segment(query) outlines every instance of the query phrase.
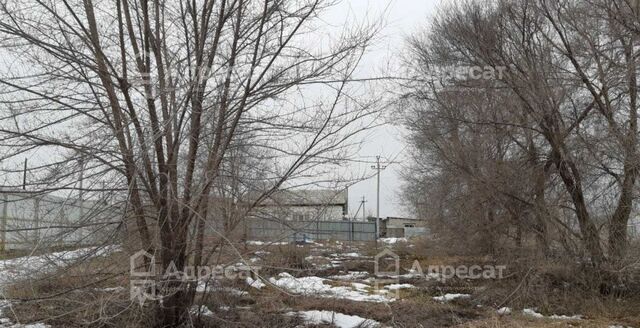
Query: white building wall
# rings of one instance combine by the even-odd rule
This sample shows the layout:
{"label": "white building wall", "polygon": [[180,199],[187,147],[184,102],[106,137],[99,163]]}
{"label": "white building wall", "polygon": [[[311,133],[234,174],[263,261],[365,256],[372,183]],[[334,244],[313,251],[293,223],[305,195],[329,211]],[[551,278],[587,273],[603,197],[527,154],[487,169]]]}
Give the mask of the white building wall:
{"label": "white building wall", "polygon": [[307,221],[311,220],[334,221],[338,221],[342,220],[343,216],[343,208],[340,206],[323,206],[319,207],[311,206],[292,206],[288,208],[289,214],[286,220]]}
{"label": "white building wall", "polygon": [[293,221],[341,221],[343,218],[343,206],[266,206],[257,210],[256,216],[267,219]]}

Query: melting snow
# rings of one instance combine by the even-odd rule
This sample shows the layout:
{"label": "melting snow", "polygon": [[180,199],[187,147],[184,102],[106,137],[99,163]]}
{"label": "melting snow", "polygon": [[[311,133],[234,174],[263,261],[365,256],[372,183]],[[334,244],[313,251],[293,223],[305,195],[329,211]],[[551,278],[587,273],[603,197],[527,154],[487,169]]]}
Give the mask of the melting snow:
{"label": "melting snow", "polygon": [[523,314],[537,318],[542,318],[545,316],[540,313],[536,312],[535,310],[526,308],[527,309],[523,309]]}
{"label": "melting snow", "polygon": [[106,246],[108,247],[97,248],[93,247],[80,249],[71,251],[65,251],[36,256],[28,256],[0,261],[0,286],[14,281],[18,279],[23,279],[38,274],[49,272],[58,267],[68,265],[78,260],[89,257],[106,255],[112,252],[119,250],[119,246]]}
{"label": "melting snow", "polygon": [[341,280],[355,280],[362,279],[366,278],[369,274],[368,272],[364,271],[350,271],[346,274],[329,276],[330,279]]}
{"label": "melting snow", "polygon": [[352,252],[348,253],[339,253],[341,254],[335,253],[329,255],[332,257],[343,257],[341,258],[348,257],[352,257],[354,258],[361,257],[363,256],[356,252]]}
{"label": "melting snow", "polygon": [[453,300],[461,298],[470,298],[470,295],[468,294],[444,294],[446,295],[433,297],[433,299],[440,302],[444,302]]}
{"label": "melting snow", "polygon": [[555,314],[548,317],[552,319],[567,320],[581,320],[583,316],[579,315],[568,316],[566,315],[555,315]]}
{"label": "melting snow", "polygon": [[368,285],[363,283],[353,282],[351,285],[358,290],[367,291],[365,290],[371,286]]}
{"label": "melting snow", "polygon": [[380,238],[379,240],[384,243],[387,244],[394,244],[400,242],[407,242],[407,239],[405,238],[401,238],[391,237],[389,238]]}
{"label": "melting snow", "polygon": [[118,287],[112,287],[100,288],[96,288],[96,290],[106,292],[120,292],[125,290],[125,288],[121,286],[116,286]]}
{"label": "melting snow", "polygon": [[286,245],[289,243],[287,242],[273,242],[255,241],[247,241],[246,244],[251,245],[257,246],[268,245]]}
{"label": "melting snow", "polygon": [[198,315],[199,313],[203,316],[207,316],[212,317],[214,316],[214,314],[209,308],[204,305],[199,306],[195,305],[193,307],[192,305],[190,312],[194,315]]}
{"label": "melting snow", "polygon": [[511,309],[508,307],[502,307],[495,312],[500,315],[507,315],[511,314]]}
{"label": "melting snow", "polygon": [[404,289],[415,288],[415,286],[410,284],[404,283],[406,284],[392,284],[384,286],[385,289],[393,290]]}
{"label": "melting snow", "polygon": [[[579,315],[568,316],[566,315],[558,315],[554,314],[547,317],[551,319],[564,320],[581,320],[583,316]],[[538,318],[544,318],[546,317],[542,314],[537,312],[533,309],[530,309],[527,308],[523,309],[523,314],[533,317]]]}
{"label": "melting snow", "polygon": [[7,323],[9,324],[4,324],[0,323],[0,328],[50,328],[51,326],[42,323],[26,324],[13,324]]}
{"label": "melting snow", "polygon": [[273,277],[269,279],[272,284],[293,293],[307,295],[330,298],[339,298],[357,301],[382,302],[390,302],[395,300],[381,295],[371,295],[362,290],[355,290],[350,287],[344,286],[331,286],[323,283],[329,279],[312,276],[296,278],[287,273],[279,273],[279,279]]}
{"label": "melting snow", "polygon": [[246,279],[246,283],[250,286],[257,289],[261,289],[267,285],[259,279],[254,279],[251,277],[247,277]]}
{"label": "melting snow", "polygon": [[297,315],[302,317],[307,324],[332,324],[339,328],[352,328],[364,326],[367,327],[379,327],[380,323],[376,321],[353,315],[348,315],[331,311],[324,311],[313,310],[309,311],[290,312],[286,315]]}

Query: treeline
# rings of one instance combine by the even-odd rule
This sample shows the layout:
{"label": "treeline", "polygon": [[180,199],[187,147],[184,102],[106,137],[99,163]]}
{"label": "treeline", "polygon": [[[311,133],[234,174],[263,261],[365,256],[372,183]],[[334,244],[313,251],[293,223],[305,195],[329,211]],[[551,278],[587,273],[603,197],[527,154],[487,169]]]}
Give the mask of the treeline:
{"label": "treeline", "polygon": [[411,78],[402,97],[402,107],[413,150],[411,170],[407,171],[405,195],[420,216],[429,220],[436,236],[453,241],[464,250],[485,254],[497,254],[509,249],[525,248],[542,257],[567,257],[597,268],[610,268],[621,263],[629,253],[628,225],[636,215],[638,164],[638,33],[640,29],[639,7],[631,0],[548,1],[540,0],[496,1],[470,0],[443,7],[426,31],[411,38],[405,64]]}

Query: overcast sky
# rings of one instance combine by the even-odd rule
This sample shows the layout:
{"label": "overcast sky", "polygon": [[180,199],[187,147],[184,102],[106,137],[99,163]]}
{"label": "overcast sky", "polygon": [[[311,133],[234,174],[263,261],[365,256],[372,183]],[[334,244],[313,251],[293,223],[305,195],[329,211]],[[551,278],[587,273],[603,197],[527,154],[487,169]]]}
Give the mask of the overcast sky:
{"label": "overcast sky", "polygon": [[[356,74],[358,78],[381,76],[387,66],[397,66],[399,56],[405,46],[406,38],[413,33],[423,30],[428,26],[430,16],[434,14],[435,8],[448,0],[344,0],[320,17],[323,21],[335,27],[366,22],[384,16],[384,27],[378,39],[361,62],[361,68]],[[381,198],[380,213],[382,217],[391,216],[406,216],[410,214],[402,204],[399,195],[402,183],[399,172],[406,152],[402,128],[398,126],[387,125],[368,132],[365,142],[356,159],[360,161],[375,161],[375,156],[380,155],[383,160],[396,159],[397,163],[388,164],[386,169],[381,174]],[[367,202],[365,207],[367,214],[375,215],[376,201],[376,181],[375,177],[357,183],[349,188],[350,213],[355,214],[363,195]],[[17,171],[9,176],[19,179],[22,165],[22,157],[14,163],[2,163],[5,169],[13,168]],[[374,173],[369,164],[356,164],[355,175],[360,176]],[[30,166],[37,165],[40,159],[28,154]],[[49,158],[50,154],[34,156]],[[10,184],[15,181],[3,181],[2,184]]]}
{"label": "overcast sky", "polygon": [[[381,67],[390,63],[393,67],[403,49],[407,36],[428,26],[429,19],[440,4],[447,0],[397,0],[393,1],[383,0],[344,0],[330,13],[332,20],[343,21],[346,15],[354,16],[359,20],[377,16],[384,12],[385,20],[385,27],[382,33],[381,38],[363,61],[363,72],[357,75],[365,75],[375,76],[380,74]],[[406,216],[410,214],[403,205],[399,197],[402,182],[399,175],[402,165],[403,155],[408,151],[403,140],[403,132],[401,127],[388,125],[372,131],[359,154],[362,160],[369,160],[374,161],[377,154],[386,159],[396,158],[399,163],[391,164],[381,174],[380,216],[384,217],[389,216]],[[375,215],[376,201],[376,179],[372,178],[353,185],[349,190],[350,213],[355,214],[363,195],[366,200],[366,212]]]}

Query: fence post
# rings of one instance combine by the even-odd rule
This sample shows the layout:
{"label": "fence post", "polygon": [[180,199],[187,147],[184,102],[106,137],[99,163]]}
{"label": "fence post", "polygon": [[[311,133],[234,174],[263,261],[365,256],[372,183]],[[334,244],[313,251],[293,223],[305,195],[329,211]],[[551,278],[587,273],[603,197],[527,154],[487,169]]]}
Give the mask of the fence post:
{"label": "fence post", "polygon": [[6,247],[6,235],[8,211],[8,194],[4,193],[3,198],[3,202],[2,215],[0,225],[0,251],[5,251]]}

